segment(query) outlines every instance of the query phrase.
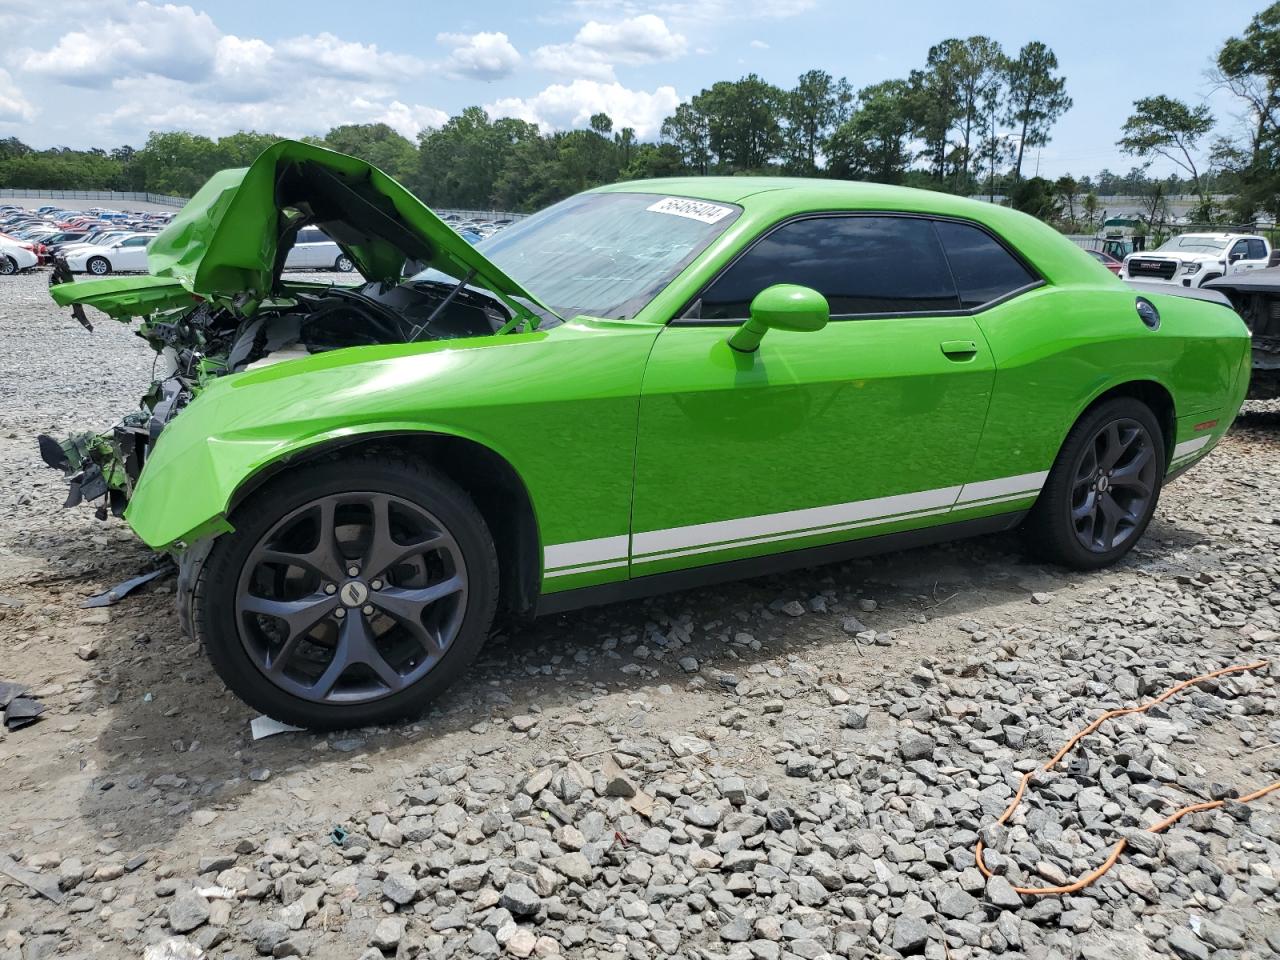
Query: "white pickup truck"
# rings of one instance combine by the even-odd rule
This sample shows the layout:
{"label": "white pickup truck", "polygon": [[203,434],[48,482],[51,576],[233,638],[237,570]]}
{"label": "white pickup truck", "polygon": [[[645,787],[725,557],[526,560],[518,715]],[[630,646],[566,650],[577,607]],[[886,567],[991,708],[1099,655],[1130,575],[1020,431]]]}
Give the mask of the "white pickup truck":
{"label": "white pickup truck", "polygon": [[1246,270],[1265,268],[1272,264],[1272,247],[1263,236],[1229,233],[1189,233],[1173,237],[1154,250],[1126,255],[1119,274],[1120,278],[1148,282],[1176,284],[1187,287],[1198,287],[1208,281]]}

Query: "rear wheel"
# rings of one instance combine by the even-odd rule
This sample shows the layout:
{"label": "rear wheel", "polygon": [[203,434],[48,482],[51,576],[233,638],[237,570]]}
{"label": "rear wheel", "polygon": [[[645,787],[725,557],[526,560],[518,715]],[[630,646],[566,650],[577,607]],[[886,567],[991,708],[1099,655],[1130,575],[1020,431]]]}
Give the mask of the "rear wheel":
{"label": "rear wheel", "polygon": [[86,264],[86,270],[90,273],[96,276],[103,276],[108,275],[111,271],[111,266],[109,262],[106,258],[100,256],[96,256],[89,259]]}
{"label": "rear wheel", "polygon": [[17,262],[12,257],[6,256],[0,256],[0,275],[7,276],[16,274],[19,269]]}
{"label": "rear wheel", "polygon": [[1047,560],[1078,569],[1095,569],[1113,563],[1129,551],[1145,531],[1158,501],[1166,462],[1164,440],[1157,419],[1147,405],[1128,396],[1108,400],[1086,413],[1074,426],[1063,445],[1025,528],[1033,549]]}
{"label": "rear wheel", "polygon": [[196,630],[217,672],[235,693],[261,712],[292,724],[319,729],[354,727],[416,716],[471,663],[487,636],[497,602],[498,574],[495,546],[480,514],[464,491],[423,463],[391,455],[324,462],[293,470],[262,489],[231,519],[236,531],[217,540],[196,586],[193,611]]}
{"label": "rear wheel", "polygon": [[334,270],[338,272],[351,272],[354,268],[354,263],[349,257],[344,254],[339,256],[336,260],[334,266]]}

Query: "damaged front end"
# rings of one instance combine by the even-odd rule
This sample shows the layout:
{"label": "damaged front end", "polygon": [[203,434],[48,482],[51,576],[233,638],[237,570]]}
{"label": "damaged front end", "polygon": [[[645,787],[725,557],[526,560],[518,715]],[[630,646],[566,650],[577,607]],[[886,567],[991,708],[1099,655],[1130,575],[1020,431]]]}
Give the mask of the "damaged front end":
{"label": "damaged front end", "polygon": [[[124,512],[151,451],[167,425],[214,380],[261,366],[342,348],[490,335],[532,328],[555,315],[395,181],[363,161],[290,140],[269,147],[250,167],[215,174],[148,248],[149,275],[74,281],[66,270],[54,270],[50,295],[91,332],[86,305],[122,322],[141,321],[136,333],[158,353],[157,376],[138,407],[104,434],[81,433],[61,441],[45,435],[37,438],[43,460],[66,474],[71,485],[67,505],[93,502],[100,517]],[[366,281],[358,286],[281,281],[284,262],[300,228],[316,225],[339,243]],[[403,282],[406,264],[431,271],[410,283]]]}

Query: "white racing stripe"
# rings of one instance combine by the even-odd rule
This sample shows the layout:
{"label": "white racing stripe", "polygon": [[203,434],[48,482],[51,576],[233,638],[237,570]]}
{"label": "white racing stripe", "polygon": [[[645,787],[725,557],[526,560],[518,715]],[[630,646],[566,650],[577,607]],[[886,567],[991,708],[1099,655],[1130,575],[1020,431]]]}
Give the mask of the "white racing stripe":
{"label": "white racing stripe", "polygon": [[628,555],[629,536],[624,534],[615,536],[547,546],[544,549],[544,567],[548,570],[570,567],[580,567],[620,560],[625,563]]}
{"label": "white racing stripe", "polygon": [[1206,435],[1179,443],[1174,448],[1171,460],[1177,460],[1189,455],[1199,450],[1209,443],[1211,436]]}
{"label": "white racing stripe", "polygon": [[984,500],[996,501],[1014,495],[1027,495],[1038,492],[1043,486],[1048,476],[1048,471],[1043,471],[1015,476],[965,484],[960,492],[957,503],[966,504]]}
{"label": "white racing stripe", "polygon": [[[546,577],[556,577],[658,561],[844,531],[1029,499],[1039,493],[1048,477],[1048,470],[900,495],[664,529],[549,546],[544,549]],[[1175,445],[1170,466],[1177,466],[1204,448],[1213,437],[1205,435]]]}
{"label": "white racing stripe", "polygon": [[670,555],[688,548],[699,548],[714,544],[730,544],[746,540],[757,540],[779,534],[803,536],[861,521],[887,518],[939,508],[950,508],[961,488],[953,486],[935,490],[722,521],[717,521],[635,534],[632,539],[632,557],[661,553]]}

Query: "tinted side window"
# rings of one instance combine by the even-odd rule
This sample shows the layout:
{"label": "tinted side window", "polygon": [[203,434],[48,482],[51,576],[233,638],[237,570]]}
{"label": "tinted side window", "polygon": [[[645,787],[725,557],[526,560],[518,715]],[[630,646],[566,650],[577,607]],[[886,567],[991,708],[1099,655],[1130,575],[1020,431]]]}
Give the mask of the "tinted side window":
{"label": "tinted side window", "polygon": [[983,230],[967,224],[950,221],[937,221],[936,227],[958,287],[964,308],[976,308],[1006,295],[1033,282],[1037,279],[997,241]]}
{"label": "tinted side window", "polygon": [[1248,244],[1246,240],[1238,240],[1232,247],[1229,254],[1230,257],[1242,258],[1248,256]]}
{"label": "tinted side window", "polygon": [[1267,258],[1267,254],[1265,245],[1261,239],[1248,239],[1248,249],[1247,258],[1253,260],[1259,260]]}
{"label": "tinted side window", "polygon": [[323,238],[319,230],[312,229],[304,229],[299,231],[295,243],[313,243],[321,241]]}
{"label": "tinted side window", "polygon": [[893,313],[931,313],[958,309],[958,298],[930,221],[917,218],[866,216],[813,217],[787,223],[760,240],[711,285],[702,298],[701,319],[746,319],[752,299],[762,290],[777,283],[798,284],[816,289],[828,299],[832,317]]}

